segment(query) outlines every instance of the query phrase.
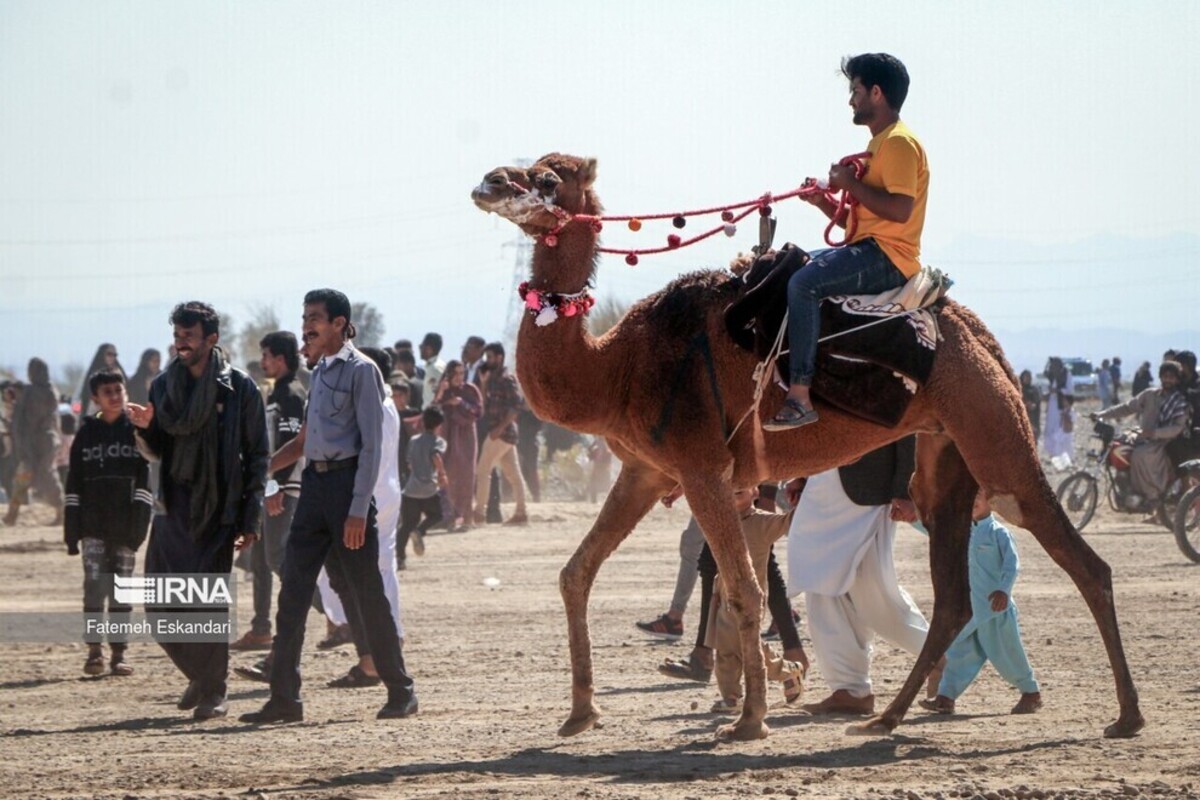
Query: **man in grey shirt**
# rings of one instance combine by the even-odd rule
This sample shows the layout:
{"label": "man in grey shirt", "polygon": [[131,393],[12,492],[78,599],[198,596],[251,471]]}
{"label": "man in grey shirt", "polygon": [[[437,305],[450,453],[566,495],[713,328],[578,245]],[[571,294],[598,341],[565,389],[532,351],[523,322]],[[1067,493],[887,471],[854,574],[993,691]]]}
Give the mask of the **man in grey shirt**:
{"label": "man in grey shirt", "polygon": [[[354,330],[349,299],[336,289],[311,290],[304,298],[303,336],[308,348],[322,356],[310,382],[309,404],[301,437],[305,462],[300,498],[287,544],[279,598],[271,675],[271,697],[261,711],[241,716],[242,721],[254,723],[297,721],[302,719],[300,660],[305,620],[321,565],[340,572],[361,614],[364,632],[378,673],[388,689],[388,703],[377,713],[378,718],[402,718],[417,713],[418,706],[412,678],[407,674],[377,562],[379,538],[372,492],[378,475],[383,425],[384,382],[378,368],[352,345]],[[274,458],[282,460],[290,455],[281,451]]]}

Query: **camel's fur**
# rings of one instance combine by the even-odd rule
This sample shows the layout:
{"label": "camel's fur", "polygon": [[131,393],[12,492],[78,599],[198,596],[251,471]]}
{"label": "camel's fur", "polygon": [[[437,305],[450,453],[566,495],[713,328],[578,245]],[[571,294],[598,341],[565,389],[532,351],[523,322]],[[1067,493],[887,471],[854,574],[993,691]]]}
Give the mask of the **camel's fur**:
{"label": "camel's fur", "polygon": [[[573,681],[572,713],[559,732],[574,735],[597,723],[586,603],[599,568],[659,498],[679,483],[706,536],[738,616],[746,674],[746,697],[740,718],[718,734],[738,739],[766,736],[765,670],[759,640],[762,593],[754,578],[731,497],[733,488],[812,474],[836,467],[910,433],[918,433],[917,463],[910,492],[929,530],[935,608],[927,641],[902,689],[884,712],[856,729],[860,732],[888,732],[900,722],[932,668],[970,615],[966,561],[972,500],[979,485],[1003,503],[1010,519],[1029,529],[1055,561],[1073,578],[1097,621],[1115,677],[1120,713],[1105,735],[1128,737],[1144,725],[1123,650],[1113,601],[1110,569],[1071,526],[1042,473],[1014,374],[996,341],[972,311],[948,301],[938,314],[942,340],[934,370],[898,427],[889,430],[822,405],[820,423],[787,432],[764,434],[760,425],[782,405],[783,390],[769,389],[756,418],[749,418],[727,445],[726,437],[752,403],[754,357],[729,341],[721,314],[740,287],[728,274],[709,271],[689,274],[635,305],[618,324],[598,340],[588,334],[584,317],[563,318],[540,328],[527,315],[520,329],[516,355],[518,378],[537,416],[575,430],[604,435],[624,466],[597,519],[559,576],[567,614]],[[593,190],[596,161],[552,153],[527,170],[507,167],[491,171],[472,195],[479,208],[507,213],[522,187],[573,215],[602,211]],[[540,238],[533,252],[531,287],[548,292],[575,293],[594,279],[598,233],[587,223],[572,222],[559,229],[555,248]],[[527,207],[517,224],[533,236],[555,229],[560,220],[547,210]]]}

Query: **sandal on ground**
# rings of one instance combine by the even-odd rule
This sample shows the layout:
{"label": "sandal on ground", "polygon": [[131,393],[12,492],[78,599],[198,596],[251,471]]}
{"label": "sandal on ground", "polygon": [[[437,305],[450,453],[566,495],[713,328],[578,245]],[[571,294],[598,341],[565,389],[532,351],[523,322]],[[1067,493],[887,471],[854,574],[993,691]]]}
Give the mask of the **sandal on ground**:
{"label": "sandal on ground", "polygon": [[806,409],[799,401],[789,397],[785,399],[784,404],[774,417],[763,425],[763,429],[768,432],[789,430],[807,425],[818,421],[819,416],[815,408]]}
{"label": "sandal on ground", "polygon": [[110,671],[112,675],[121,677],[134,675],[134,668],[122,659],[118,660],[114,659],[110,665]]}
{"label": "sandal on ground", "polygon": [[658,671],[662,674],[670,677],[695,681],[707,684],[711,679],[713,668],[704,665],[694,655],[690,655],[685,659],[665,659],[658,667]]}
{"label": "sandal on ground", "polygon": [[327,683],[328,688],[365,688],[375,686],[381,684],[381,677],[368,675],[360,666],[356,665],[350,668],[348,672],[344,675]]}
{"label": "sandal on ground", "polygon": [[742,700],[739,696],[735,698],[718,698],[713,704],[710,709],[710,713],[721,714],[739,713],[742,706]]}
{"label": "sandal on ground", "polygon": [[924,698],[919,700],[918,704],[925,709],[940,714],[946,715],[954,713],[955,708],[954,701],[944,696],[938,696],[932,699]]}
{"label": "sandal on ground", "polygon": [[102,652],[98,651],[91,651],[88,656],[84,666],[84,673],[91,676],[97,676],[103,674],[106,670],[106,663]]}
{"label": "sandal on ground", "polygon": [[804,681],[807,669],[801,663],[784,660],[783,665],[784,674],[782,680],[783,691],[786,703],[791,706],[802,698],[804,691]]}

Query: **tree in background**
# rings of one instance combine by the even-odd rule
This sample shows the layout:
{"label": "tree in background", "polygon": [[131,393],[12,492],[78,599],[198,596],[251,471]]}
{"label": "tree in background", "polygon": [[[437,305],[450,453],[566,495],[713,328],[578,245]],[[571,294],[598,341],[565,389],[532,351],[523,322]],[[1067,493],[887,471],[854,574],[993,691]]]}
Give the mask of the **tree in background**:
{"label": "tree in background", "polygon": [[278,317],[273,307],[265,305],[252,305],[250,309],[250,320],[243,325],[237,337],[240,347],[239,353],[242,360],[241,364],[248,365],[259,361],[261,356],[260,342],[266,334],[276,331],[281,330]]}
{"label": "tree in background", "polygon": [[[218,310],[219,324],[219,344],[231,360],[236,364],[240,352],[237,348],[238,336],[235,330],[234,317],[223,310]],[[163,367],[165,369],[167,361],[165,353]]]}
{"label": "tree in background", "polygon": [[357,330],[355,344],[360,347],[378,347],[382,346],[385,329],[383,316],[376,307],[369,303],[363,302],[356,302],[352,304],[351,314],[353,322]]}

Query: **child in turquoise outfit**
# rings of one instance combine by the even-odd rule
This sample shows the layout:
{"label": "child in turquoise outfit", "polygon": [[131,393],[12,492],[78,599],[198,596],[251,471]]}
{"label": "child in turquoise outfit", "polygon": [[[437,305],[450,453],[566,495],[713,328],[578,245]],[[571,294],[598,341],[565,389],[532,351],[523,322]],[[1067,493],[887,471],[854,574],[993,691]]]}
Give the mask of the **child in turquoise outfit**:
{"label": "child in turquoise outfit", "polygon": [[947,663],[935,699],[919,701],[922,707],[943,714],[953,714],[956,700],[974,680],[985,663],[990,661],[996,670],[1008,683],[1021,692],[1020,700],[1010,711],[1014,714],[1034,713],[1042,707],[1040,691],[1021,642],[1018,611],[1010,596],[1019,570],[1019,559],[1012,535],[992,514],[985,495],[981,490],[972,509],[973,518],[969,546],[969,571],[972,617],[946,652]]}

